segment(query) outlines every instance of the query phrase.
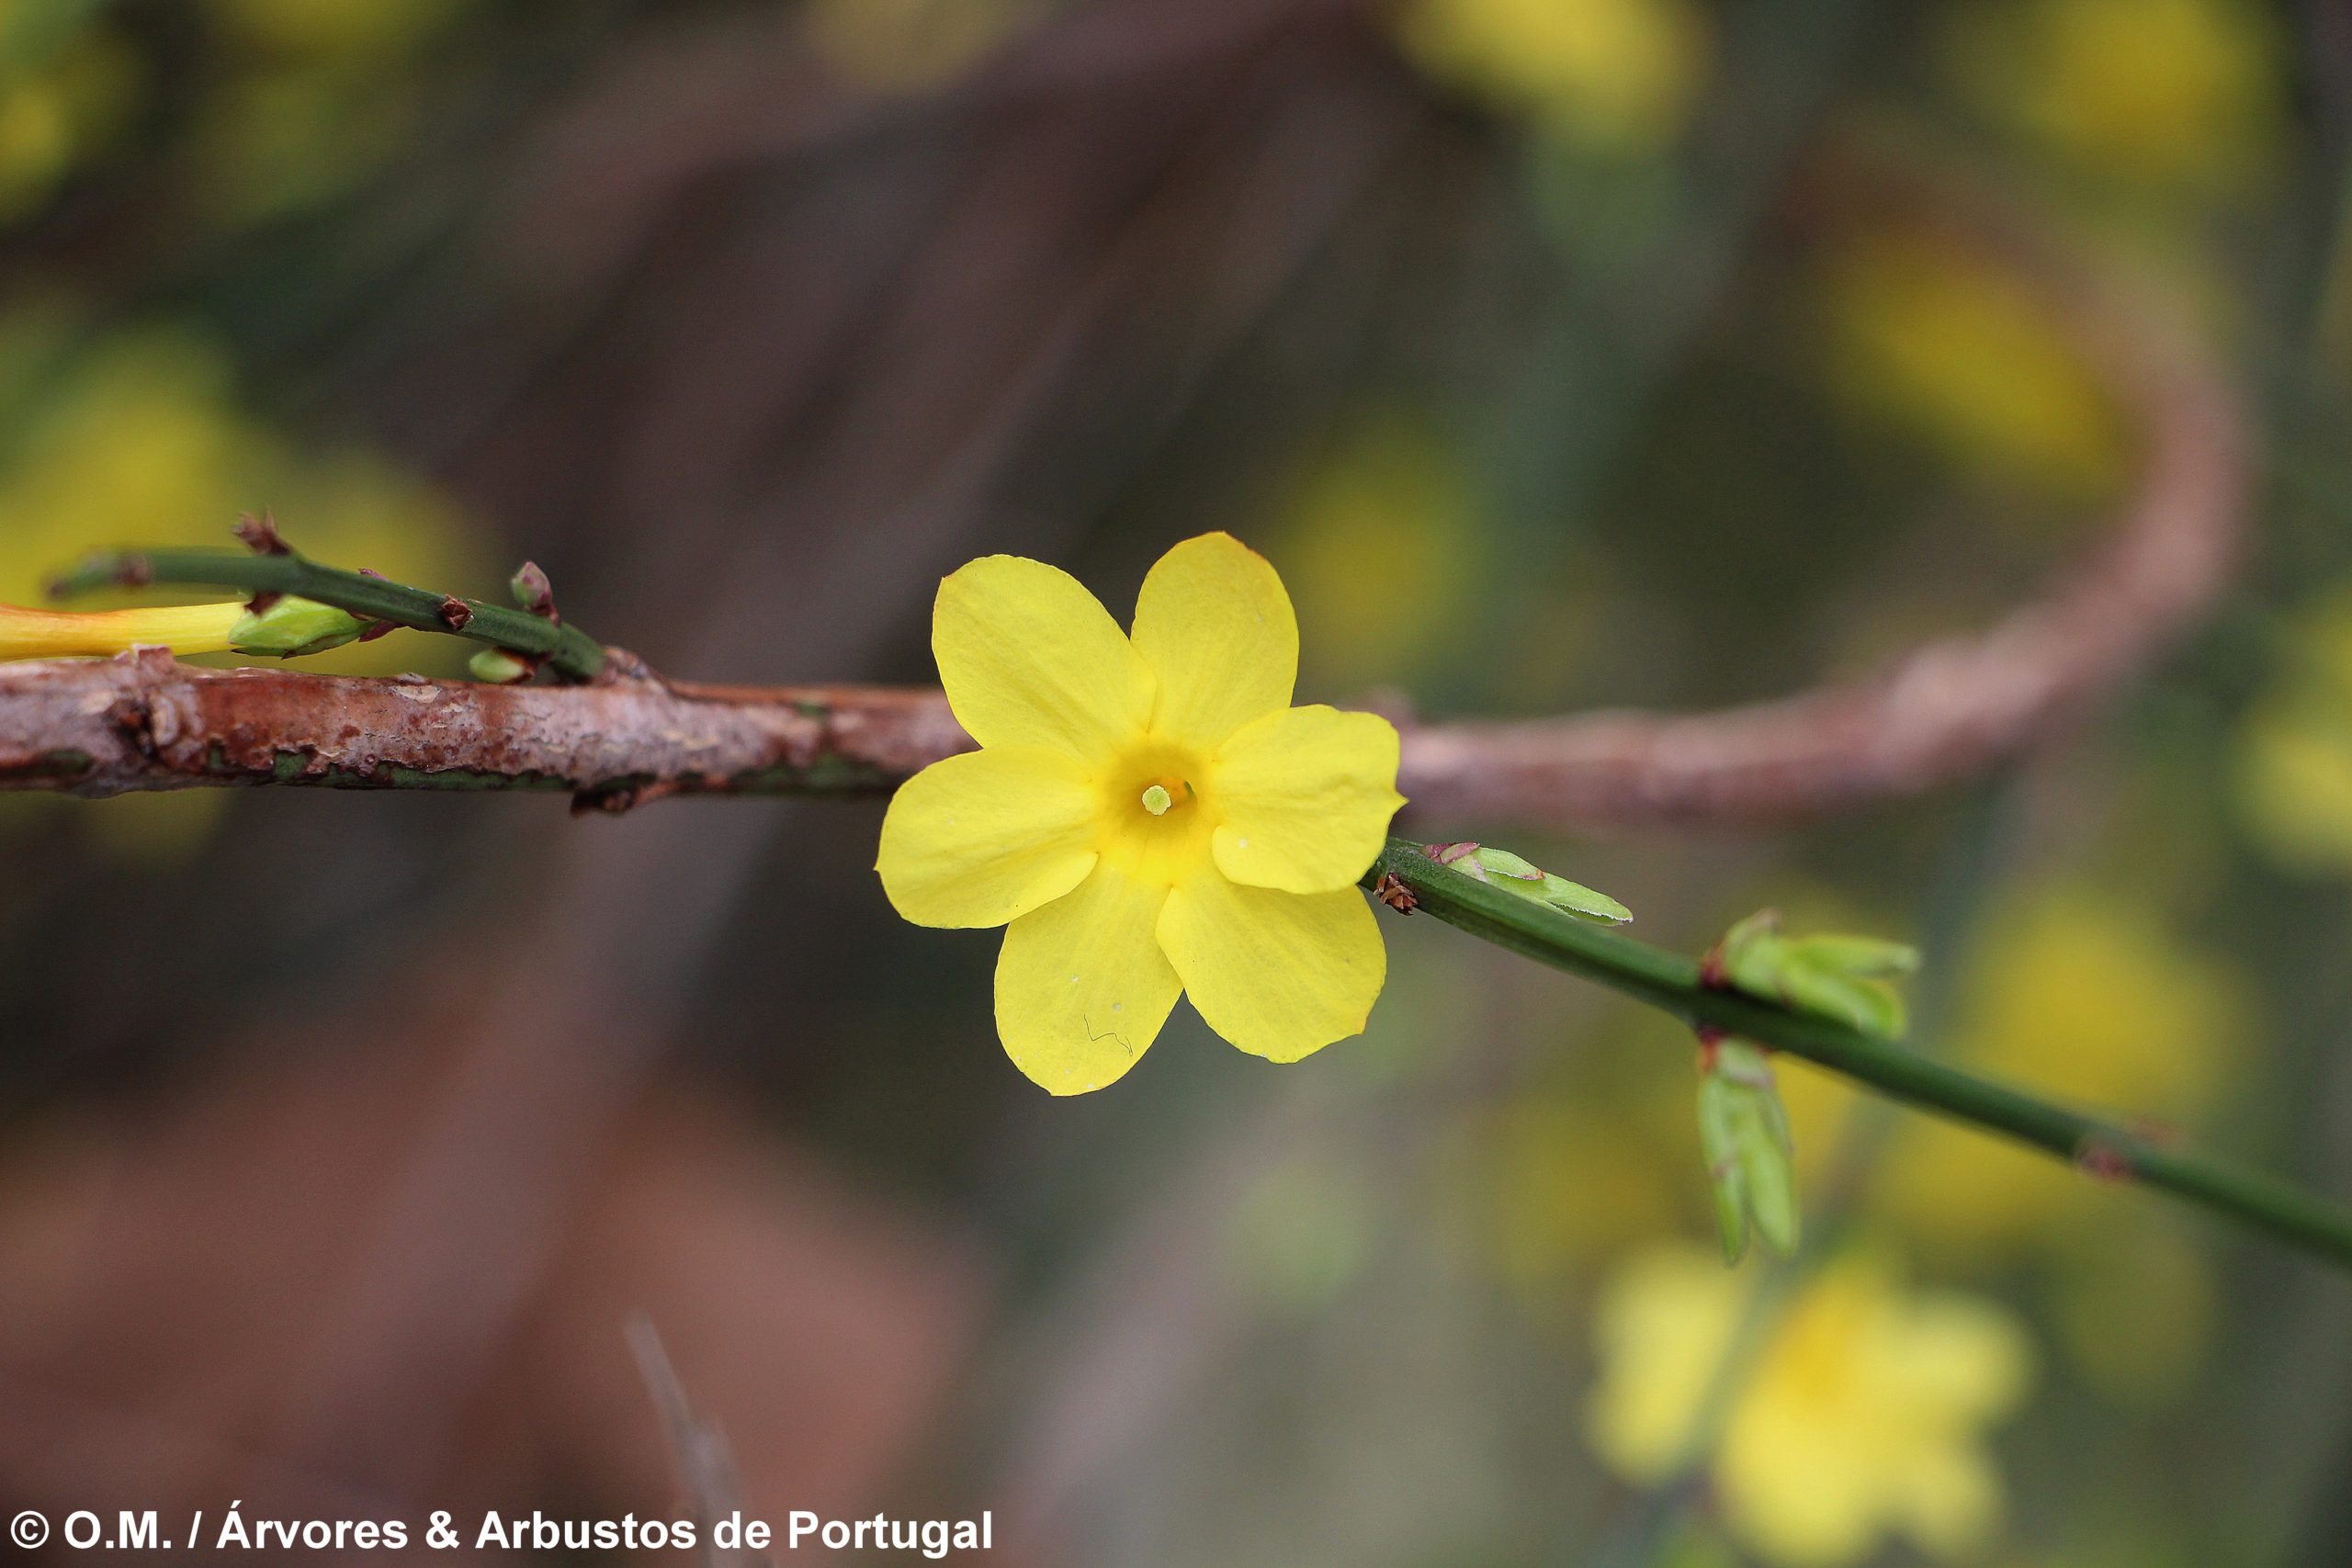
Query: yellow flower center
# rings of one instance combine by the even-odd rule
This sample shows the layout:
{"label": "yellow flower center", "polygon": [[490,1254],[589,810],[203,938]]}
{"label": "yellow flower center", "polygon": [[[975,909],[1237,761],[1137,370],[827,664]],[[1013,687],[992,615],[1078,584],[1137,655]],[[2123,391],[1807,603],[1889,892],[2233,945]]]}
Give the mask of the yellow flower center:
{"label": "yellow flower center", "polygon": [[1208,803],[1204,761],[1185,748],[1148,736],[1115,759],[1102,773],[1097,819],[1098,848],[1105,859],[1141,880],[1174,885],[1207,859],[1216,818]]}

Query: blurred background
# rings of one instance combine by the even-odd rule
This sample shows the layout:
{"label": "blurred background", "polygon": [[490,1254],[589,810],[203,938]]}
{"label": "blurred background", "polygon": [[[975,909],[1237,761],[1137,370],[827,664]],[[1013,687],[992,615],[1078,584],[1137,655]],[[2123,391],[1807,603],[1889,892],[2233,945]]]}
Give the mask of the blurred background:
{"label": "blurred background", "polygon": [[[2014,773],[1800,828],[1555,838],[1408,818],[1423,838],[1492,837],[1630,903],[1647,940],[1695,952],[1751,908],[1922,942],[1921,1047],[2172,1123],[2339,1194],[2352,1192],[2352,449],[2344,423],[2352,368],[2352,7],[2233,0],[12,0],[0,18],[0,600],[97,545],[216,541],[250,508],[322,559],[481,594],[526,556],[551,571],[568,617],[680,676],[930,682],[926,615],[939,574],[997,549],[1067,565],[1123,615],[1146,566],[1176,538],[1228,527],[1272,557],[1299,604],[1305,700],[1405,703],[1434,716],[1704,706],[1791,693],[2000,616],[2108,535],[2142,465],[2141,429],[2040,276],[1954,214],[1980,207],[2154,303],[2150,334],[2194,335],[2260,447],[2249,560],[2199,635]],[[1051,1102],[1003,1059],[988,1010],[996,938],[899,925],[870,872],[880,805],[690,800],[583,821],[552,800],[263,791],[78,802],[0,795],[0,1503],[338,1517],[536,1506],[580,1518],[682,1512],[680,1476],[622,1329],[649,1316],[698,1411],[729,1437],[751,1511],[995,1517],[1005,1562],[1182,1567],[1939,1562],[2067,1568],[2342,1563],[2352,1547],[2352,1288],[2167,1206],[1783,1071],[1811,1205],[1800,1258],[1722,1270],[1696,1145],[1690,1044],[1667,1021],[1425,921],[1386,922],[1392,980],[1365,1037],[1277,1069],[1217,1043],[1186,1010],[1114,1090]],[[345,670],[457,671],[450,646],[399,636],[335,656]]]}

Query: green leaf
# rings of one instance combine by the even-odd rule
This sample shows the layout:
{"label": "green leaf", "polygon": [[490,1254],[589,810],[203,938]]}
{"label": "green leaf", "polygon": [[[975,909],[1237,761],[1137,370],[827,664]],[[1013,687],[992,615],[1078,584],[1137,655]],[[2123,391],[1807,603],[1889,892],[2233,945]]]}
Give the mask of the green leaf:
{"label": "green leaf", "polygon": [[1624,905],[1606,895],[1553,874],[1544,874],[1541,892],[1544,902],[1575,917],[1596,923],[1613,925],[1629,923],[1634,916]]}
{"label": "green leaf", "polygon": [[1832,1018],[1867,1032],[1887,1038],[1899,1038],[1904,1032],[1906,1013],[1900,997],[1882,981],[1856,977],[1821,962],[1799,946],[1786,953],[1778,969],[1780,998],[1800,1010]]}
{"label": "green leaf", "polygon": [[1738,989],[1886,1038],[1900,1038],[1907,1020],[1902,998],[1887,981],[1917,969],[1917,953],[1905,945],[1868,937],[1826,934],[1791,939],[1780,932],[1778,913],[1768,910],[1737,922],[1717,948],[1724,978]]}
{"label": "green leaf", "polygon": [[1793,1142],[1768,1060],[1759,1049],[1736,1040],[1718,1042],[1698,1091],[1698,1117],[1701,1145],[1713,1190],[1719,1233],[1728,1263],[1739,1262],[1753,1234],[1776,1254],[1792,1255],[1801,1235],[1801,1206],[1793,1166]]}
{"label": "green leaf", "polygon": [[1856,977],[1878,979],[1900,979],[1917,972],[1921,958],[1917,949],[1907,944],[1865,936],[1822,934],[1798,939],[1798,945],[1822,961]]}
{"label": "green leaf", "polygon": [[1627,924],[1633,918],[1631,911],[1618,900],[1598,891],[1541,869],[1510,851],[1468,842],[1425,846],[1424,852],[1429,858],[1497,887],[1500,887],[1583,920],[1608,925]]}

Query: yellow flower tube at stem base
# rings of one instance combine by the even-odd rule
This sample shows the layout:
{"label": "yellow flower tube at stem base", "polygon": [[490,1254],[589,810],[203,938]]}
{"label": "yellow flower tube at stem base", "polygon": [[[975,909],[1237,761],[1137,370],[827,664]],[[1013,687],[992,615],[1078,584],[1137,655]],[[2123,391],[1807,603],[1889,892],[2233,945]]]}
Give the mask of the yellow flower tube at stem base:
{"label": "yellow flower tube at stem base", "polygon": [[0,604],[0,660],[112,656],[141,646],[165,647],[181,655],[226,651],[232,647],[231,630],[246,612],[243,603],[142,607],[102,612],[61,612]]}

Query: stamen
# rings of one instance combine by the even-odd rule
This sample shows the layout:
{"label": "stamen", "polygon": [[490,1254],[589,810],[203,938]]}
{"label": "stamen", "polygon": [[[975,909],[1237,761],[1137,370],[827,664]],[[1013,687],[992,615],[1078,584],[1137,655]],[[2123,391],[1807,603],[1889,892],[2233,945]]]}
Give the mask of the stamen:
{"label": "stamen", "polygon": [[1140,802],[1151,815],[1158,817],[1165,814],[1173,806],[1173,798],[1162,785],[1156,784],[1144,790]]}

